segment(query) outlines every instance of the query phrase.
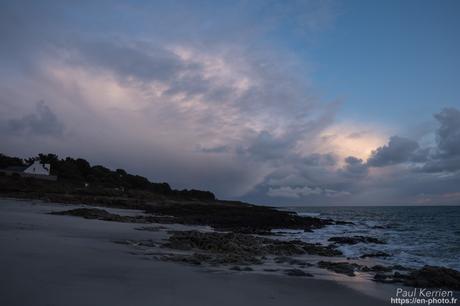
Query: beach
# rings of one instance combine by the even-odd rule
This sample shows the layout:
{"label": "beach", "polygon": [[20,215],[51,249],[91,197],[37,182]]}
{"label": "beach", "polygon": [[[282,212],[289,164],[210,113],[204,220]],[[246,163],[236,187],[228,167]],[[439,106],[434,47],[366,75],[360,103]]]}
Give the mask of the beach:
{"label": "beach", "polygon": [[371,306],[460,305],[460,80],[460,0],[428,1],[263,0],[65,1],[0,0],[0,306]]}
{"label": "beach", "polygon": [[[389,297],[394,291],[394,286],[362,280],[348,283],[338,276],[336,281],[319,277],[295,277],[278,274],[216,270],[170,262],[153,260],[147,256],[139,256],[131,246],[113,241],[153,239],[163,239],[164,232],[138,231],[140,224],[101,221],[65,216],[49,215],[50,211],[63,211],[77,206],[45,203],[39,201],[2,199],[0,203],[0,241],[1,245],[0,262],[1,270],[0,305],[217,305],[389,305]],[[168,229],[185,230],[190,226],[173,224],[167,224]],[[133,210],[113,210],[128,215],[140,214]]]}

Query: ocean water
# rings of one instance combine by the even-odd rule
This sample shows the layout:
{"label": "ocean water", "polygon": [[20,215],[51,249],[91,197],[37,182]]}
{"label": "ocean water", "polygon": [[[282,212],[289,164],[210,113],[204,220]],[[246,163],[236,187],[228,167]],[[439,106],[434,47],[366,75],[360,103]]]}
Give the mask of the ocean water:
{"label": "ocean water", "polygon": [[318,242],[329,245],[327,239],[333,236],[344,236],[363,235],[375,237],[385,240],[388,244],[367,244],[361,243],[354,245],[346,245],[338,247],[347,257],[356,258],[366,253],[382,251],[393,255],[385,259],[382,259],[383,263],[394,264],[417,268],[427,264],[447,267],[460,270],[460,206],[433,206],[415,207],[402,206],[398,207],[301,207],[283,208],[283,210],[295,211],[300,215],[346,221],[350,221],[355,224],[333,225],[311,232],[305,232],[291,231],[290,236],[310,242]]}

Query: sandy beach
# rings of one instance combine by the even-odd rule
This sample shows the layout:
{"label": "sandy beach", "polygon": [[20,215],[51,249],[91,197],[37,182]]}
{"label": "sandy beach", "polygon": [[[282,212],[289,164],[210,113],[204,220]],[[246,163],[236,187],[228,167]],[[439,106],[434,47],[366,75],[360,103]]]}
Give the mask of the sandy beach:
{"label": "sandy beach", "polygon": [[[133,256],[132,251],[127,245],[112,243],[117,240],[132,239],[158,239],[163,234],[134,230],[140,225],[94,220],[88,220],[74,217],[49,215],[48,212],[67,209],[75,206],[46,204],[40,202],[20,201],[3,198],[0,202],[0,241],[1,245],[0,262],[1,268],[0,305],[192,305],[385,305],[390,304],[381,297],[374,297],[354,289],[342,282],[312,278],[304,278],[256,273],[210,271],[181,264],[150,260],[141,256]],[[391,288],[381,284],[374,284],[384,292],[390,292]],[[171,228],[188,228],[180,225],[167,225]],[[126,210],[117,210],[127,214],[137,212]]]}

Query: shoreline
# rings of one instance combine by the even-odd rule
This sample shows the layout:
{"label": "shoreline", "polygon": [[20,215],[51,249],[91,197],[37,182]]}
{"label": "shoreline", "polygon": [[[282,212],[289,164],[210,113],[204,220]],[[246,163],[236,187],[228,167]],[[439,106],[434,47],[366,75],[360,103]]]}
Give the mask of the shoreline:
{"label": "shoreline", "polygon": [[[67,305],[108,305],[151,305],[161,301],[171,305],[214,305],[218,302],[222,305],[242,304],[247,305],[309,305],[330,305],[338,303],[342,305],[386,305],[381,297],[373,297],[337,280],[329,279],[291,277],[279,274],[222,271],[212,272],[190,266],[162,261],[148,260],[132,255],[132,251],[125,245],[113,243],[115,239],[152,238],[152,232],[135,230],[140,224],[119,223],[62,216],[55,216],[47,214],[50,210],[63,210],[70,206],[61,207],[57,204],[0,199],[0,220],[3,245],[0,260],[4,271],[2,284],[1,305],[46,305],[55,303],[60,306],[65,301]],[[189,229],[192,227],[181,225],[167,225],[172,229]],[[20,295],[18,290],[33,293],[30,295]],[[389,287],[383,284],[374,284],[380,288]],[[208,292],[208,294],[198,294],[200,289]],[[345,303],[339,299],[348,299],[349,303]],[[92,301],[88,304],[86,298]]]}
{"label": "shoreline", "polygon": [[[341,299],[349,297],[356,300],[349,305],[389,305],[389,299],[394,296],[397,288],[412,289],[401,284],[382,283],[373,281],[370,274],[361,272],[361,268],[355,270],[353,278],[346,275],[349,271],[341,272],[333,267],[319,267],[312,263],[324,260],[323,256],[307,254],[291,257],[284,261],[277,262],[277,256],[260,264],[243,263],[242,267],[225,261],[221,264],[218,257],[211,257],[212,260],[200,258],[198,263],[188,260],[194,256],[179,243],[179,248],[168,248],[176,232],[186,236],[184,242],[189,243],[188,233],[198,232],[221,235],[225,235],[207,225],[192,225],[172,223],[142,223],[135,222],[151,215],[142,210],[135,209],[100,207],[96,205],[51,203],[38,200],[0,198],[0,232],[4,241],[11,240],[7,245],[8,252],[1,255],[0,262],[12,263],[4,266],[11,269],[4,280],[14,278],[18,275],[40,277],[21,270],[23,262],[32,270],[51,269],[68,263],[85,248],[97,249],[100,254],[88,258],[83,251],[83,260],[81,273],[88,274],[85,280],[97,286],[105,286],[100,280],[107,280],[106,271],[110,270],[99,257],[110,258],[114,261],[110,269],[118,269],[118,265],[124,267],[120,273],[109,277],[109,282],[116,283],[111,285],[103,291],[93,292],[89,289],[81,295],[92,294],[94,299],[107,299],[106,293],[125,288],[119,282],[135,282],[139,274],[148,279],[156,279],[146,271],[157,268],[173,287],[184,278],[195,284],[196,279],[215,290],[224,290],[229,284],[238,283],[235,287],[235,294],[244,289],[239,287],[243,283],[251,287],[256,287],[263,283],[265,287],[257,289],[261,292],[247,293],[247,299],[241,300],[225,297],[230,301],[244,305],[256,295],[262,300],[261,293],[279,290],[280,283],[291,286],[282,290],[294,292],[288,296],[282,294],[274,295],[267,301],[247,305],[279,305],[275,303],[270,304],[271,299],[292,305],[311,305],[307,302],[301,303],[301,297],[307,301],[313,291],[317,299],[312,305],[345,305]],[[83,208],[91,211],[100,210],[119,217],[134,218],[134,222],[119,221],[115,219],[101,220],[94,217],[65,215],[69,212]],[[341,256],[336,257],[326,257],[330,264],[336,262],[346,262],[349,267],[353,267],[353,261]],[[42,281],[55,283],[56,279],[67,279],[67,274],[59,274],[46,276]],[[53,248],[45,250],[38,241],[55,240]],[[151,305],[144,302],[149,299],[148,293],[135,293],[142,302],[137,305]],[[71,271],[69,282],[78,284],[83,280],[72,277],[81,272]],[[12,292],[23,286],[22,281],[10,284]],[[208,298],[198,297],[197,305],[207,305]],[[236,239],[237,235],[266,238],[266,236],[233,233]],[[25,305],[6,298],[7,305]],[[72,248],[67,251],[68,243],[75,240],[79,243]],[[141,288],[131,289],[134,291],[145,290],[145,284],[135,284]],[[63,252],[61,257],[52,259],[56,251]],[[187,293],[189,288],[181,286],[177,290]],[[308,273],[298,275],[297,266]],[[27,241],[27,236],[38,236],[40,238]],[[172,299],[171,305],[181,305],[178,300]],[[48,299],[44,296],[42,305],[48,305]],[[136,275],[131,275],[133,266],[137,269]],[[12,254],[19,251],[19,259]],[[332,293],[324,288],[334,288]],[[377,263],[373,258],[368,263]],[[118,305],[116,300],[110,304]],[[61,249],[62,243],[67,248]],[[172,298],[164,295],[161,298]],[[172,256],[173,260],[165,259]],[[23,252],[29,255],[25,258]],[[291,295],[297,296],[294,300]],[[220,295],[230,294],[225,292]]]}

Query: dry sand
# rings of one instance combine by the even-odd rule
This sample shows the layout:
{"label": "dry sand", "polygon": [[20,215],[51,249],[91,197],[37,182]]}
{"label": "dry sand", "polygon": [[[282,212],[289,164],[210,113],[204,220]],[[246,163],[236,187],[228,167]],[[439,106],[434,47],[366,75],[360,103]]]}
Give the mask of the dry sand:
{"label": "dry sand", "polygon": [[[171,305],[202,306],[287,305],[291,306],[298,305],[389,305],[388,301],[365,294],[339,282],[314,278],[303,278],[253,273],[229,272],[209,272],[201,268],[153,260],[131,254],[132,250],[128,245],[114,244],[113,240],[136,239],[146,239],[165,234],[134,230],[141,225],[91,220],[74,217],[49,215],[50,211],[69,209],[69,206],[5,199],[0,199],[0,305],[9,306],[52,306],[93,305],[102,306]],[[359,284],[378,289],[389,290],[383,284]]]}

